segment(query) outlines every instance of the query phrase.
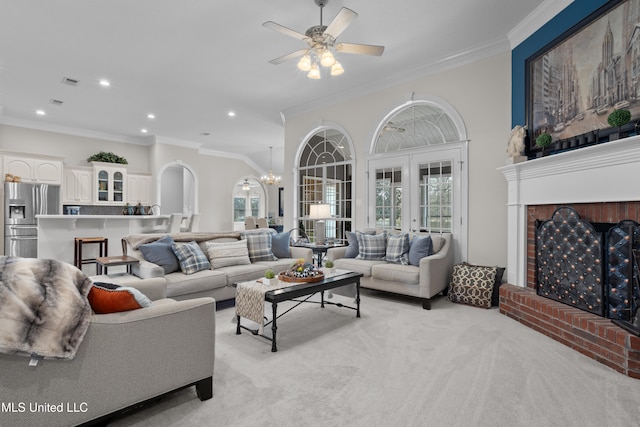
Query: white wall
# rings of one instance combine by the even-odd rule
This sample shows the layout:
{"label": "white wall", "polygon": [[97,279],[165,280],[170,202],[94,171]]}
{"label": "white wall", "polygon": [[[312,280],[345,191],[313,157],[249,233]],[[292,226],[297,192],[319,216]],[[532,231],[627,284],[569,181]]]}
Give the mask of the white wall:
{"label": "white wall", "polygon": [[[375,128],[393,108],[410,100],[413,92],[415,99],[421,99],[421,95],[436,97],[447,102],[457,109],[464,121],[469,137],[469,205],[468,232],[469,240],[468,261],[473,263],[505,266],[507,261],[506,250],[506,182],[496,168],[504,165],[507,157],[505,150],[510,131],[511,109],[511,68],[510,53],[504,53],[490,58],[389,88],[355,99],[341,102],[297,115],[287,117],[285,131],[285,165],[296,165],[295,155],[305,136],[324,121],[338,124],[344,128],[354,143],[356,164],[354,175],[355,197],[355,230],[366,226],[365,219],[366,159]],[[291,191],[285,191],[285,228],[293,225],[293,197]],[[283,175],[284,188],[293,188],[293,172]]]}
{"label": "white wall", "polygon": [[183,179],[184,170],[180,167],[169,167],[162,172],[161,181],[161,199],[160,201],[161,213],[165,215],[169,215],[173,213],[183,213],[184,188]]}
{"label": "white wall", "polygon": [[[188,165],[194,172],[199,185],[198,190],[198,211],[202,214],[199,230],[216,231],[232,230],[232,198],[230,190],[242,176],[261,176],[260,172],[254,169],[241,159],[217,157],[201,153],[198,149],[172,145],[155,143],[148,146],[56,133],[0,124],[0,150],[12,151],[30,154],[53,155],[63,157],[66,165],[88,165],[86,158],[100,151],[111,151],[129,160],[128,170],[134,172],[151,172],[154,176],[152,192],[153,203],[156,203],[158,171],[167,165],[177,162]],[[182,205],[176,212],[182,212]]]}

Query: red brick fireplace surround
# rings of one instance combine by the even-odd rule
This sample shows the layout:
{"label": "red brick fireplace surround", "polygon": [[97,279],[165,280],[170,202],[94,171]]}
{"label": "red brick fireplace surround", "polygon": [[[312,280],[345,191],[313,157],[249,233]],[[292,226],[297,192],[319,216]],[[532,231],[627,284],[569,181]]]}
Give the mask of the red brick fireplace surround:
{"label": "red brick fireplace surround", "polygon": [[549,220],[559,206],[571,206],[585,220],[596,223],[616,223],[626,218],[640,222],[640,137],[633,137],[499,168],[508,181],[508,242],[507,283],[500,288],[500,312],[519,322],[556,340],[628,376],[640,379],[640,338],[613,324],[610,320],[535,294],[535,220]]}

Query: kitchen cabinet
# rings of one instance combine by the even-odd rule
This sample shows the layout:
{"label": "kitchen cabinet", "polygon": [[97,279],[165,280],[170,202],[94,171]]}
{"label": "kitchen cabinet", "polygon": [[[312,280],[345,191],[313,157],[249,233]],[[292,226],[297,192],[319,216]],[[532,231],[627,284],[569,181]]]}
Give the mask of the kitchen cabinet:
{"label": "kitchen cabinet", "polygon": [[136,205],[139,203],[145,206],[151,205],[151,174],[133,173],[129,173],[127,176],[127,202],[132,205]]}
{"label": "kitchen cabinet", "polygon": [[63,164],[62,159],[57,158],[39,157],[34,157],[26,155],[8,154],[3,154],[3,170],[4,174],[10,174],[15,176],[19,176],[22,182],[61,185],[63,178]]}
{"label": "kitchen cabinet", "polygon": [[93,203],[93,169],[89,167],[85,167],[65,166],[63,170],[62,200],[63,204],[68,204],[89,205]]}
{"label": "kitchen cabinet", "polygon": [[127,171],[126,166],[120,165],[115,165],[111,163],[97,162],[92,162],[93,166],[94,203],[95,205],[124,205],[126,202],[126,187]]}

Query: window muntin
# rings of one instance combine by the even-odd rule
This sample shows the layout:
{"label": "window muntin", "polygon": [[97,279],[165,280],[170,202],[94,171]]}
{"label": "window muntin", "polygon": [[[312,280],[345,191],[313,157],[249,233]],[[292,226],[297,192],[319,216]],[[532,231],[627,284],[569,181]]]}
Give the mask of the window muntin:
{"label": "window muntin", "polygon": [[438,161],[419,165],[419,173],[420,179],[418,188],[419,196],[419,225],[421,231],[434,232],[452,232],[453,198],[452,200],[453,181],[451,161]]}
{"label": "window muntin", "polygon": [[346,231],[351,231],[352,199],[352,178],[353,158],[346,136],[338,130],[328,128],[319,131],[309,138],[302,151],[300,158],[298,174],[298,204],[297,209],[298,227],[303,229],[311,239],[315,241],[315,221],[308,219],[310,205],[316,203],[329,203],[332,218],[325,221],[325,231],[327,239],[346,240]]}

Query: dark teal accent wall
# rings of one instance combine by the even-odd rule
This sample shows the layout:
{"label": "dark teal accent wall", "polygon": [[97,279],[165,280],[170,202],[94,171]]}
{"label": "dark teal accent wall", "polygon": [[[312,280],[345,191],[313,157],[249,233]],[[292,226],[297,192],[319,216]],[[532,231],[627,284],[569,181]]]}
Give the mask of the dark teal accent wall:
{"label": "dark teal accent wall", "polygon": [[605,0],[575,0],[570,5],[514,49],[512,51],[512,127],[516,125],[523,125],[526,123],[525,94],[525,60],[532,55],[586,17],[608,2]]}

